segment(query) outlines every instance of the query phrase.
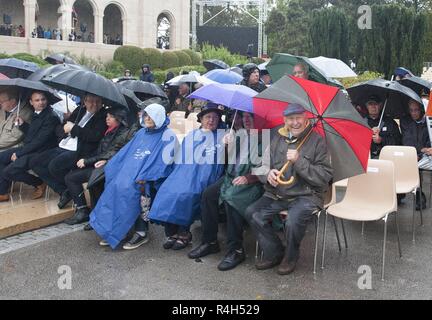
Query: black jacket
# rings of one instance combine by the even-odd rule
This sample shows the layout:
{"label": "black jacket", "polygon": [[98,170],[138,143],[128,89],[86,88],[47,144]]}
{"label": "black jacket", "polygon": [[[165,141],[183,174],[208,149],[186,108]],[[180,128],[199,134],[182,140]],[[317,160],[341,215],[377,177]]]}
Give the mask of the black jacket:
{"label": "black jacket", "polygon": [[[71,131],[71,135],[73,138],[78,137],[77,158],[84,158],[88,157],[93,154],[98,147],[100,141],[104,136],[107,129],[106,120],[106,113],[104,109],[102,109],[95,114],[86,125],[83,129],[77,125],[86,113],[85,107],[78,107],[72,114],[68,120],[68,121],[73,122],[76,124]],[[68,136],[68,135],[64,133],[63,125],[59,125],[57,129],[57,135],[60,141]]]}
{"label": "black jacket", "polygon": [[425,119],[420,122],[413,121],[411,117],[407,117],[402,119],[401,119],[402,143],[405,146],[411,146],[416,148],[419,156],[421,155],[421,149],[426,148],[430,148],[431,144],[429,136]]}
{"label": "black jacket", "polygon": [[267,86],[262,82],[261,81],[259,82],[255,85],[249,85],[247,81],[245,80],[244,80],[240,82],[240,85],[243,85],[248,87],[254,90],[259,93],[267,89]]}
{"label": "black jacket", "polygon": [[[392,119],[388,117],[384,116],[381,126],[380,137],[382,138],[382,142],[379,144],[377,144],[372,141],[371,144],[371,158],[375,159],[378,158],[382,148],[388,145],[401,145],[402,140],[400,131],[398,126],[396,122]],[[368,124],[370,128],[378,127],[379,121],[379,117],[378,119],[374,119],[367,117]]]}
{"label": "black jacket", "polygon": [[95,155],[91,157],[84,159],[85,165],[86,167],[94,165],[97,162],[103,160],[109,160],[128,142],[127,137],[128,139],[129,128],[121,126],[114,130],[110,132],[104,136],[100,142],[97,150]]}
{"label": "black jacket", "polygon": [[60,121],[49,105],[39,114],[33,113],[31,120],[31,124],[23,123],[20,127],[21,130],[25,135],[22,148],[16,152],[17,157],[21,157],[25,155],[37,152],[41,152],[55,147],[57,143],[55,132],[56,128]]}

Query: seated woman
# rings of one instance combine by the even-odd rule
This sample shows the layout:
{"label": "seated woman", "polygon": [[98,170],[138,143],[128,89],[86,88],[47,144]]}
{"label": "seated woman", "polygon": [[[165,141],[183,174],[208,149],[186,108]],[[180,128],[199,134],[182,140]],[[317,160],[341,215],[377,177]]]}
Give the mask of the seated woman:
{"label": "seated woman", "polygon": [[214,183],[220,178],[223,172],[223,146],[222,142],[223,134],[216,132],[221,122],[222,111],[213,107],[208,107],[198,114],[198,118],[202,125],[200,129],[194,130],[186,136],[176,157],[176,163],[172,173],[161,186],[150,211],[149,216],[150,220],[164,225],[167,239],[163,246],[167,249],[179,250],[184,248],[192,241],[192,235],[189,230],[192,224],[200,215],[200,203],[201,195],[205,188]]}
{"label": "seated woman", "polygon": [[84,194],[83,183],[88,182],[95,169],[101,168],[128,142],[127,137],[128,129],[126,120],[128,116],[126,110],[119,108],[112,108],[107,111],[106,122],[108,128],[99,144],[96,154],[88,158],[80,159],[77,163],[78,169],[72,171],[67,174],[65,178],[65,182],[70,195],[73,199],[76,207],[76,211],[74,216],[65,220],[65,223],[71,225],[78,224],[89,220],[89,215],[90,211],[87,204]]}
{"label": "seated woman", "polygon": [[[242,128],[237,130],[235,134],[229,132],[224,139],[224,143],[228,145],[229,165],[228,163],[221,187],[220,193],[219,204],[224,205],[227,218],[227,236],[228,252],[224,258],[218,266],[219,270],[224,271],[232,269],[245,260],[246,257],[243,246],[243,233],[246,222],[244,218],[244,212],[249,205],[259,199],[263,193],[262,185],[257,177],[252,174],[252,168],[260,165],[259,158],[262,154],[260,136],[257,131],[250,131],[254,129],[254,121],[253,114],[245,112],[239,112]],[[202,243],[188,254],[189,257],[194,259],[206,256],[206,255],[219,252],[219,245],[217,241],[217,233],[210,238],[204,233]],[[211,219],[204,219],[208,212],[202,206],[202,230],[212,230],[212,226],[207,226],[206,223],[216,223]],[[214,239],[210,242],[206,242],[206,239]],[[217,206],[217,203],[212,205]]]}
{"label": "seated woman", "polygon": [[140,222],[141,230],[137,230],[129,241],[123,248],[130,249],[148,241],[147,231],[148,225],[146,217],[139,219],[141,213],[141,198],[143,189],[147,197],[154,198],[156,191],[163,180],[168,177],[172,170],[175,151],[178,141],[173,131],[168,128],[169,120],[166,116],[164,107],[157,104],[152,104],[144,109],[143,117],[144,128],[139,131],[130,142],[115,155],[108,163],[105,168],[105,189],[90,217],[90,224],[103,240],[99,244],[105,246],[110,245],[114,250],[124,238],[136,222]]}

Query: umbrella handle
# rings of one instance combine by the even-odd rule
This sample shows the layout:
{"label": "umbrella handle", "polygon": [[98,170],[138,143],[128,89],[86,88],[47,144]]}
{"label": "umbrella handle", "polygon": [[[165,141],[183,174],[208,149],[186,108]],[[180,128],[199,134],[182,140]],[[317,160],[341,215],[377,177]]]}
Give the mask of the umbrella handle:
{"label": "umbrella handle", "polygon": [[[20,96],[17,107],[17,115],[19,118],[20,113],[21,97],[22,96]],[[19,125],[19,123],[18,119],[16,120],[15,121],[14,125],[18,127]]]}
{"label": "umbrella handle", "polygon": [[378,128],[381,128],[383,117],[385,113],[386,108],[388,100],[388,96],[387,96],[380,118],[379,125],[378,123]]}
{"label": "umbrella handle", "polygon": [[[277,179],[276,179],[278,183],[279,184],[284,186],[291,185],[295,182],[295,178],[296,177],[292,176],[286,181],[285,181],[283,176],[284,174],[291,164],[291,161],[287,161],[280,171],[278,175],[277,174]],[[296,150],[299,151],[304,144],[309,138],[311,135],[313,131],[312,127],[308,133],[297,147]]]}

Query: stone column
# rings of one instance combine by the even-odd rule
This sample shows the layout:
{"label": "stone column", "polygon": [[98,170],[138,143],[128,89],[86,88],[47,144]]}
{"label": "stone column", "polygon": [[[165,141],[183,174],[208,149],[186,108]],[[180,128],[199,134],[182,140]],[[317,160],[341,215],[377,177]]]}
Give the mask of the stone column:
{"label": "stone column", "polygon": [[95,39],[95,43],[103,43],[103,23],[104,15],[99,15],[95,14],[94,17],[94,27]]}
{"label": "stone column", "polygon": [[69,35],[72,31],[72,9],[71,7],[61,6],[58,12],[62,14],[61,19],[61,25],[60,27],[62,31],[62,38],[64,41],[68,41]]}
{"label": "stone column", "polygon": [[36,16],[36,5],[35,0],[24,0],[25,20],[25,35],[27,38],[31,38],[31,35],[36,26],[35,18]]}

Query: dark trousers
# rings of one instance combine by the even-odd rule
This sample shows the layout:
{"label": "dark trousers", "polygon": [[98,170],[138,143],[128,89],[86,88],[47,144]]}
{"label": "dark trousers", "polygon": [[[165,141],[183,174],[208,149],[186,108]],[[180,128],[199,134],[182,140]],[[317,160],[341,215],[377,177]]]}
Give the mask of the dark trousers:
{"label": "dark trousers", "polygon": [[287,243],[285,254],[287,255],[289,261],[296,261],[299,256],[299,251],[301,242],[305,234],[307,223],[311,220],[313,213],[318,207],[309,198],[299,197],[290,202],[281,200],[275,200],[264,196],[247,208],[246,213],[246,218],[251,226],[263,251],[263,256],[265,260],[271,260],[276,259],[284,255],[284,247],[272,226],[272,221],[274,216],[279,214],[282,210],[288,210],[288,215],[284,222],[285,235]]}
{"label": "dark trousers", "polygon": [[165,230],[165,234],[167,237],[171,237],[178,234],[184,234],[190,232],[190,227],[186,227],[174,224],[169,223],[165,223],[164,226]]}
{"label": "dark trousers", "polygon": [[202,233],[203,231],[202,240],[203,243],[212,243],[217,241],[218,227],[220,213],[219,208],[219,203],[220,191],[222,183],[224,178],[222,177],[215,183],[204,190],[201,197],[201,213]]}
{"label": "dark trousers", "polygon": [[41,153],[31,161],[30,168],[57,193],[61,195],[67,188],[65,184],[65,177],[72,169],[76,168],[77,157],[76,152],[70,151],[56,147],[58,148],[51,149]]}
{"label": "dark trousers", "polygon": [[227,217],[227,241],[228,247],[230,251],[235,250],[239,250],[243,248],[243,234],[244,228],[246,221],[240,213],[234,208],[225,202],[225,209]]}
{"label": "dark trousers", "polygon": [[0,153],[0,195],[4,195],[8,193],[11,185],[12,181],[22,182],[35,187],[40,185],[43,183],[42,180],[27,172],[30,168],[29,169],[29,164],[30,160],[38,155],[36,154],[30,154],[19,157],[14,163],[11,160],[12,155],[22,148],[14,148],[12,149],[6,150]]}
{"label": "dark trousers", "polygon": [[65,183],[69,192],[72,197],[75,204],[77,208],[83,207],[87,207],[87,204],[84,193],[83,183],[87,183],[93,171],[93,166],[88,168],[74,170],[68,173],[65,178]]}

